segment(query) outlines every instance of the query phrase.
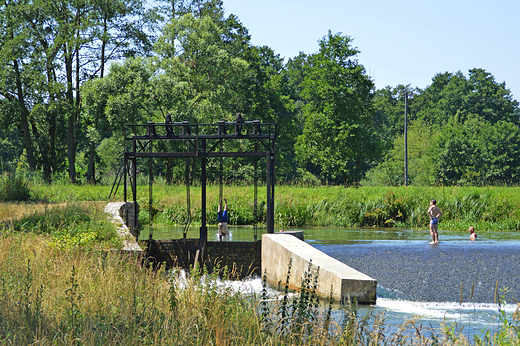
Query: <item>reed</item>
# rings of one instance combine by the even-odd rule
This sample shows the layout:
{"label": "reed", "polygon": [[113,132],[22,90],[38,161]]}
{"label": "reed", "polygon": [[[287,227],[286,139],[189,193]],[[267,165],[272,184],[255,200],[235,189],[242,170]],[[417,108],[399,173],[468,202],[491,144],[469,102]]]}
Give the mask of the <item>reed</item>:
{"label": "reed", "polygon": [[[307,187],[282,185],[275,188],[275,223],[279,228],[308,226],[329,227],[388,227],[427,228],[429,220],[426,213],[430,199],[436,199],[443,213],[441,221],[443,229],[466,231],[469,226],[473,226],[480,230],[497,230],[504,231],[520,229],[520,187],[372,187],[350,188],[338,186],[327,186]],[[149,185],[139,185],[136,198],[141,207],[140,221],[148,224],[151,207],[155,224],[185,224],[187,217],[187,188],[181,185],[169,185],[159,182],[152,186],[153,196],[152,206],[149,205]],[[89,201],[108,202],[112,186],[94,185],[78,185],[61,183],[48,185],[40,184],[31,184],[32,200],[53,204],[78,201]],[[223,187],[223,196],[228,199],[231,224],[251,224],[255,222],[253,215],[254,199],[254,189],[252,185],[228,185]],[[219,199],[219,186],[209,184],[206,189],[207,201],[208,221],[211,225],[216,222],[211,216],[212,210],[216,212]],[[201,189],[199,185],[190,186],[191,215],[193,220],[200,219],[202,209],[200,203]],[[258,223],[265,223],[266,199],[264,187],[258,186]],[[0,204],[1,220],[14,219],[9,213],[18,213],[13,209],[9,211],[9,205],[4,210]],[[122,187],[110,200],[123,200]],[[128,199],[132,200],[133,196],[129,194]]]}
{"label": "reed", "polygon": [[[442,222],[445,229],[465,231],[471,225],[481,230],[520,230],[520,188],[512,187],[398,187],[392,188],[378,187],[349,188],[334,186],[309,187],[287,186],[280,186],[276,188],[275,203],[275,222],[280,227],[318,226],[335,227],[393,227],[424,228],[428,226],[429,218],[426,212],[431,199],[437,199],[438,205],[443,212]],[[186,214],[186,189],[181,186],[164,186],[154,188],[155,223],[184,223]],[[253,186],[226,186],[223,193],[228,200],[232,224],[251,224],[253,217]],[[200,187],[191,187],[191,213],[194,218],[200,217]],[[216,210],[219,198],[218,186],[209,186],[207,190],[207,211]],[[265,195],[259,192],[259,197],[261,222],[265,222]],[[147,195],[140,199],[147,210]]]}

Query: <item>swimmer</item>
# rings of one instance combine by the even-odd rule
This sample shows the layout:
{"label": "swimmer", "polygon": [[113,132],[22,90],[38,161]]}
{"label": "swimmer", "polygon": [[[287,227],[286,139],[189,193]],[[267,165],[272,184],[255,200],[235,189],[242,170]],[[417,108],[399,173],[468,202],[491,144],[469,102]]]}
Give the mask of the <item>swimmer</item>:
{"label": "swimmer", "polygon": [[432,199],[430,203],[430,209],[429,207],[428,212],[430,219],[430,232],[432,239],[432,241],[428,243],[430,244],[437,244],[439,243],[438,236],[438,226],[439,218],[442,214],[440,210],[436,205],[436,200]]}
{"label": "swimmer", "polygon": [[[228,222],[227,200],[221,198],[218,207],[217,220],[218,218],[218,225],[219,235],[220,237],[229,235],[229,231],[227,226]],[[224,205],[224,209],[222,209],[222,201],[223,199],[225,203]]]}
{"label": "swimmer", "polygon": [[474,228],[472,225],[470,228],[469,226],[470,240],[474,241],[475,239],[476,241],[477,235],[474,230]]}

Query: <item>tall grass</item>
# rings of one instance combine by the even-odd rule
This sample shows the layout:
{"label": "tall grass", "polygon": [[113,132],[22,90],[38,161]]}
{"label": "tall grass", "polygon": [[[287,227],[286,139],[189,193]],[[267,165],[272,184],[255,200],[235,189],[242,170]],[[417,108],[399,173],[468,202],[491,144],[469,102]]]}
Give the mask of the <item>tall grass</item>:
{"label": "tall grass", "polygon": [[17,232],[49,235],[51,240],[49,244],[59,248],[69,248],[82,247],[91,249],[96,248],[121,248],[121,241],[114,227],[103,211],[105,203],[83,202],[73,202],[48,205],[41,205],[25,204],[10,204],[11,208],[16,207],[21,210],[18,214],[18,218],[14,217],[6,220],[0,225],[0,229],[9,232]]}
{"label": "tall grass", "polygon": [[[395,227],[423,228],[428,227],[429,219],[427,212],[430,199],[436,199],[443,214],[441,221],[443,229],[466,231],[470,225],[480,230],[520,230],[520,188],[512,187],[397,187],[391,188],[379,187],[348,188],[333,186],[310,187],[278,186],[275,193],[275,222],[280,227],[294,226],[361,227]],[[186,189],[182,186],[163,186],[155,186],[153,190],[155,223],[184,223],[186,214]],[[228,200],[232,224],[251,224],[253,217],[253,186],[226,186],[223,193]],[[200,187],[191,187],[191,212],[194,220],[200,217]],[[208,214],[217,210],[218,198],[218,186],[211,186],[207,188]],[[264,207],[260,209],[261,222],[265,222],[265,195],[259,190],[259,202]],[[140,188],[146,194],[138,199],[143,208],[147,210],[148,198],[147,189]],[[216,222],[209,218],[208,223]]]}
{"label": "tall grass", "polygon": [[[392,227],[427,228],[429,220],[427,212],[430,199],[436,199],[442,212],[441,228],[451,230],[466,231],[470,225],[479,230],[520,230],[520,187],[374,187],[348,188],[336,186],[305,187],[284,185],[275,187],[275,223],[280,227],[326,226],[331,227]],[[187,216],[187,206],[186,187],[179,185],[168,185],[156,182],[153,186],[153,214],[155,224],[185,224]],[[31,186],[32,199],[54,203],[77,201],[109,201],[111,186],[62,184],[49,185],[37,184]],[[251,224],[255,221],[253,215],[254,203],[254,189],[252,185],[224,186],[224,197],[228,199],[231,224]],[[208,223],[212,224],[216,223],[216,212],[219,200],[219,186],[210,184],[207,188],[207,201]],[[137,199],[141,207],[141,222],[145,223],[149,222],[149,189],[147,185],[139,185],[137,191]],[[202,212],[201,203],[201,187],[196,185],[190,187],[191,215],[194,223],[199,220]],[[266,202],[265,187],[259,186],[258,191],[258,221],[265,224]],[[123,200],[123,192],[121,186],[116,196],[112,196],[112,200]],[[134,199],[129,190],[128,200]]]}
{"label": "tall grass", "polygon": [[20,175],[15,175],[7,172],[3,172],[5,173],[0,174],[0,201],[28,201],[31,197],[31,193],[27,181]]}
{"label": "tall grass", "polygon": [[[302,278],[303,290],[293,298],[287,290],[279,300],[267,294],[245,295],[223,284],[219,277],[203,272],[194,271],[186,275],[177,271],[168,271],[143,265],[140,258],[115,252],[69,251],[58,250],[48,245],[48,236],[28,233],[2,233],[0,239],[0,344],[12,345],[261,345],[467,345],[471,342],[461,334],[456,334],[449,328],[436,330],[418,325],[411,319],[399,326],[384,326],[384,314],[357,316],[355,303],[347,306],[341,319],[331,319],[330,314],[331,304],[319,302],[313,294],[318,278],[306,273]],[[480,340],[476,339],[474,344],[513,345],[519,343],[518,320],[505,321],[499,333]]]}

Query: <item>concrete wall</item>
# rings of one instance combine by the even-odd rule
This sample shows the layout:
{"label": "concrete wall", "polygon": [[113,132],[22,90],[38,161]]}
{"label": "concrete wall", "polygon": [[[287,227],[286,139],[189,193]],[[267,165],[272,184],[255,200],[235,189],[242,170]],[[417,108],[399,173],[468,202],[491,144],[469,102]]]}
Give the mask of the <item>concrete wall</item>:
{"label": "concrete wall", "polygon": [[227,266],[230,273],[233,277],[244,278],[253,274],[260,275],[261,257],[261,242],[208,242],[206,250],[206,259],[210,265],[218,264],[220,268]]}
{"label": "concrete wall", "polygon": [[331,294],[336,302],[347,303],[349,299],[353,301],[354,299],[363,304],[375,304],[376,298],[377,281],[364,274],[325,254],[306,243],[291,235],[280,233],[262,234],[262,249],[261,253],[262,275],[265,271],[267,283],[278,289],[283,290],[286,283],[289,263],[292,259],[289,282],[289,289],[298,290],[301,286],[301,281],[311,262],[311,271],[314,277],[319,266],[318,284],[317,293],[319,297],[329,298]]}
{"label": "concrete wall", "polygon": [[[217,266],[221,269],[227,266],[229,274],[233,277],[244,278],[252,274],[260,275],[261,247],[260,242],[206,242],[206,254],[204,260],[205,266],[212,270]],[[198,239],[179,239],[157,240],[153,239],[148,241],[146,252],[150,260],[159,263],[165,263],[169,268],[174,267],[181,267],[187,270],[192,269],[198,244]]]}
{"label": "concrete wall", "polygon": [[[138,244],[135,239],[135,231],[132,232],[130,228],[127,225],[127,220],[129,220],[133,226],[133,202],[111,202],[106,205],[104,210],[109,216],[116,227],[118,234],[123,240],[123,251],[136,252],[142,252],[142,250]],[[128,210],[132,210],[132,212],[127,212]]]}

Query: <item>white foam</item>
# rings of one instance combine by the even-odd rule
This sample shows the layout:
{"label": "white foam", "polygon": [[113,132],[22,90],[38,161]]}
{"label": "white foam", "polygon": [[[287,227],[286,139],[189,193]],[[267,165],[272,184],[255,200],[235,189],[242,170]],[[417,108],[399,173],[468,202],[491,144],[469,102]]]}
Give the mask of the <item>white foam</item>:
{"label": "white foam", "polygon": [[512,313],[517,309],[517,305],[509,304],[498,307],[498,304],[478,303],[470,303],[444,302],[422,302],[392,299],[388,298],[383,298],[377,297],[376,306],[382,308],[392,311],[428,319],[432,318],[435,319],[458,320],[465,317],[473,317],[477,313],[489,313],[498,312],[499,308],[507,313]]}

